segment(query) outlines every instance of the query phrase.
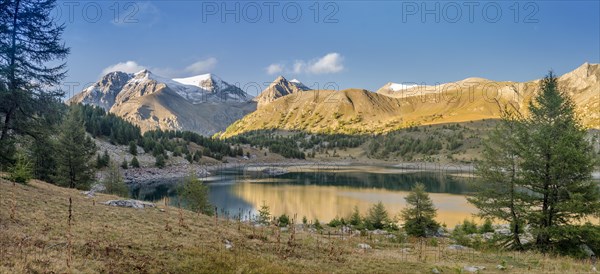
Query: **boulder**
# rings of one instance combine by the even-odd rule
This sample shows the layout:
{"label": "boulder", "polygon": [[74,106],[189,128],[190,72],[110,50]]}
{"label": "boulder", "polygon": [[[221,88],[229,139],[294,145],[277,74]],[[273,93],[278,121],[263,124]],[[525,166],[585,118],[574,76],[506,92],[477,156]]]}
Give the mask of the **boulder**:
{"label": "boulder", "polygon": [[363,249],[370,249],[373,248],[369,245],[365,243],[359,243],[358,246],[358,248]]}
{"label": "boulder", "polygon": [[485,267],[483,266],[464,266],[463,270],[465,270],[467,272],[473,273],[478,272],[482,270],[485,270]]}
{"label": "boulder", "polygon": [[499,234],[504,236],[508,236],[512,234],[511,230],[508,228],[499,228],[501,229],[496,229],[494,232],[494,233]]}
{"label": "boulder", "polygon": [[135,208],[142,209],[148,207],[153,208],[157,206],[153,203],[146,202],[137,200],[110,200],[103,203],[103,204],[111,206],[124,207]]}
{"label": "boulder", "polygon": [[453,244],[454,245],[449,245],[447,248],[447,249],[452,250],[467,250],[470,248],[461,245]]}

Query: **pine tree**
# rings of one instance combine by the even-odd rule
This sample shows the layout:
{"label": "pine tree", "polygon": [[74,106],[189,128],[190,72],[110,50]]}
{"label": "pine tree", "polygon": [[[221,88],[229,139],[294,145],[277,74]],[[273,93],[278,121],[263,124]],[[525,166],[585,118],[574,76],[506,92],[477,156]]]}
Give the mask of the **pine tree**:
{"label": "pine tree", "polygon": [[42,135],[41,138],[34,139],[30,148],[32,155],[32,160],[34,177],[41,180],[52,183],[55,176],[57,167],[56,164],[56,145],[57,147],[55,136],[46,135]]}
{"label": "pine tree", "polygon": [[371,227],[375,229],[382,229],[386,227],[390,222],[390,219],[388,213],[383,204],[380,200],[378,203],[373,205],[369,210],[367,215],[365,219],[366,224]]}
{"label": "pine tree", "polygon": [[54,67],[45,64],[64,60],[70,51],[61,41],[64,25],[56,25],[51,15],[51,11],[55,8],[55,0],[5,0],[0,5],[0,49],[0,113],[0,163],[10,161],[14,150],[14,135],[36,135],[36,130],[31,128],[36,125],[36,119],[50,113],[46,104],[47,99],[59,99],[63,96],[63,92],[45,92],[44,87],[56,85],[65,77],[66,69],[66,63],[60,63]]}
{"label": "pine tree", "polygon": [[22,184],[27,184],[33,177],[33,169],[31,164],[28,158],[22,153],[18,153],[17,160],[14,166],[10,169],[9,176],[8,180]]}
{"label": "pine tree", "polygon": [[520,172],[527,195],[524,199],[528,206],[526,217],[529,224],[533,226],[536,237],[536,245],[545,252],[553,242],[561,241],[566,234],[561,232],[564,228],[593,214],[597,214],[600,209],[600,195],[597,184],[590,180],[593,167],[593,157],[590,143],[586,139],[586,132],[575,116],[574,105],[569,96],[559,89],[557,79],[551,71],[540,83],[540,91],[529,105],[530,116],[523,122],[527,130],[520,139],[523,144],[522,161]]}
{"label": "pine tree", "polygon": [[349,219],[350,224],[354,226],[358,226],[362,224],[362,218],[361,218],[358,206],[355,206],[351,215]]}
{"label": "pine tree", "polygon": [[418,182],[412,189],[412,190],[405,198],[408,206],[402,212],[402,218],[404,221],[404,229],[408,235],[420,237],[426,237],[436,233],[440,225],[433,219],[435,218],[437,209],[434,207],[433,203],[425,189],[424,185]]}
{"label": "pine tree", "polygon": [[519,155],[523,147],[518,137],[526,129],[515,114],[505,108],[501,119],[494,130],[490,134],[487,140],[483,142],[482,160],[476,165],[476,173],[479,178],[474,186],[475,194],[467,200],[479,209],[479,216],[485,218],[493,218],[510,223],[512,232],[512,248],[521,249],[520,234],[524,224],[523,215],[527,210],[520,196],[520,190],[522,182],[518,177],[518,171],[521,160]]}
{"label": "pine tree", "polygon": [[72,188],[84,189],[88,188],[93,179],[93,169],[90,161],[96,152],[96,146],[92,139],[86,135],[84,124],[79,108],[71,108],[61,127],[60,133],[58,137],[57,152],[57,163],[58,171],[55,180],[60,185]]}
{"label": "pine tree", "polygon": [[109,166],[110,162],[110,157],[107,150],[104,150],[104,152],[102,156],[102,159],[103,167],[105,167]]}
{"label": "pine tree", "polygon": [[129,191],[127,186],[125,183],[122,175],[117,164],[112,161],[109,165],[108,171],[103,181],[103,185],[104,185],[106,189],[106,193],[107,193],[127,198],[129,195]]}
{"label": "pine tree", "polygon": [[156,160],[155,162],[155,166],[159,168],[164,168],[165,164],[165,156],[164,158],[163,154],[158,155],[155,159]]}
{"label": "pine tree", "polygon": [[130,141],[129,146],[129,150],[130,154],[134,155],[132,156],[137,156],[137,145],[135,141]]}
{"label": "pine tree", "polygon": [[128,169],[128,163],[126,159],[123,159],[122,163],[121,164],[121,168],[126,169]]}
{"label": "pine tree", "polygon": [[196,212],[202,213],[209,216],[213,214],[213,208],[208,198],[208,186],[203,182],[199,180],[192,171],[184,180],[183,184],[181,186],[178,190],[178,194],[183,198],[190,209]]}
{"label": "pine tree", "polygon": [[260,223],[265,225],[269,223],[271,219],[270,207],[263,201],[263,203],[258,211],[259,212],[258,221]]}
{"label": "pine tree", "polygon": [[134,156],[131,161],[131,166],[134,168],[139,168],[140,166],[139,162],[137,158],[137,157]]}

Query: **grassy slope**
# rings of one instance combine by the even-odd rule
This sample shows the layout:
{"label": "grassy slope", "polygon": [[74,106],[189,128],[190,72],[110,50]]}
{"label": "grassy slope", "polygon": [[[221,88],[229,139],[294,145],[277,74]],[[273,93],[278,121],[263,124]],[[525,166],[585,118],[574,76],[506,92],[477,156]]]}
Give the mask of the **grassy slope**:
{"label": "grassy slope", "polygon": [[[382,238],[362,238],[358,236],[342,239],[299,232],[293,245],[287,245],[291,233],[285,232],[280,235],[281,244],[277,244],[277,234],[273,228],[261,229],[241,224],[231,221],[219,220],[217,225],[214,218],[159,205],[159,209],[134,209],[109,207],[98,203],[117,197],[100,194],[95,200],[87,198],[78,191],[58,187],[39,181],[32,181],[29,186],[17,185],[0,178],[0,273],[47,272],[69,272],[67,265],[69,247],[67,234],[68,198],[73,198],[72,251],[72,260],[70,272],[81,273],[102,272],[183,273],[196,272],[217,273],[226,272],[249,273],[334,273],[382,273],[386,272],[399,273],[430,272],[433,266],[444,272],[454,272],[468,265],[482,265],[487,267],[486,273],[496,271],[495,266],[503,261],[513,266],[512,271],[534,273],[553,271],[570,273],[588,271],[589,265],[565,258],[550,258],[531,253],[447,252],[443,242],[430,253],[411,252],[403,253],[400,248],[411,244],[393,244]],[[357,243],[368,243],[374,248],[365,252],[356,248]],[[231,250],[225,250],[223,243],[227,238],[235,247]],[[426,259],[419,259],[419,254],[426,255]],[[183,220],[183,226],[179,225],[180,215]]]}

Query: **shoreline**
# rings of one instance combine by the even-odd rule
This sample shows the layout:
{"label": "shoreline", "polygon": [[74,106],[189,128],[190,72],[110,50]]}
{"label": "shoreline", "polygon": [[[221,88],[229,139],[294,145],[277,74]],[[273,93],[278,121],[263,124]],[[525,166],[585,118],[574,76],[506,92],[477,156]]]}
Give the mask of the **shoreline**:
{"label": "shoreline", "polygon": [[[254,162],[250,161],[230,163],[202,164],[188,164],[172,165],[161,169],[154,167],[131,168],[123,171],[126,184],[142,184],[142,182],[147,181],[167,179],[179,179],[187,176],[192,172],[199,178],[206,178],[214,175],[216,171],[224,169],[251,169],[260,170],[270,168],[288,168],[288,172],[292,172],[295,170],[289,170],[290,167],[298,167],[297,171],[306,170],[342,170],[346,168],[371,167],[379,167],[388,172],[432,172],[449,172],[456,176],[474,176],[475,168],[474,164],[452,163],[408,162],[401,163],[369,162],[347,161],[311,161],[294,159],[286,162]],[[594,171],[592,174],[592,180],[600,180],[600,171]]]}

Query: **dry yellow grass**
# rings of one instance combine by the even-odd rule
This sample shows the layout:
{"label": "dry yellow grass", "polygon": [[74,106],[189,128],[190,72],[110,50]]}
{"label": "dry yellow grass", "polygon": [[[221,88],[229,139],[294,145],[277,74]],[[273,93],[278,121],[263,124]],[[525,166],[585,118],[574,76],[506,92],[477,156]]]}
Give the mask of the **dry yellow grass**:
{"label": "dry yellow grass", "polygon": [[[448,252],[446,248],[447,242],[442,240],[437,247],[429,246],[428,251],[419,252],[419,245],[408,243],[392,243],[383,236],[371,237],[328,237],[327,232],[322,235],[299,231],[298,233],[282,232],[273,227],[258,228],[242,223],[200,215],[187,211],[161,205],[154,209],[136,209],[109,207],[99,203],[117,197],[100,194],[94,199],[87,198],[78,191],[59,187],[35,180],[28,185],[20,185],[0,179],[0,273],[97,273],[335,273],[417,273],[430,272],[434,267],[445,273],[460,272],[466,265],[481,265],[487,268],[484,272],[494,272],[496,265],[504,261],[511,267],[510,271],[527,273],[556,272],[572,273],[590,271],[590,265],[573,259],[544,257],[533,253],[501,253],[472,251]],[[69,198],[72,198],[72,226],[68,226]],[[367,243],[374,248],[364,251],[357,248],[357,243]],[[230,251],[224,247],[225,240],[233,242],[233,247]],[[402,252],[401,248],[412,248],[408,253]],[[296,240],[290,240],[293,234]]]}

